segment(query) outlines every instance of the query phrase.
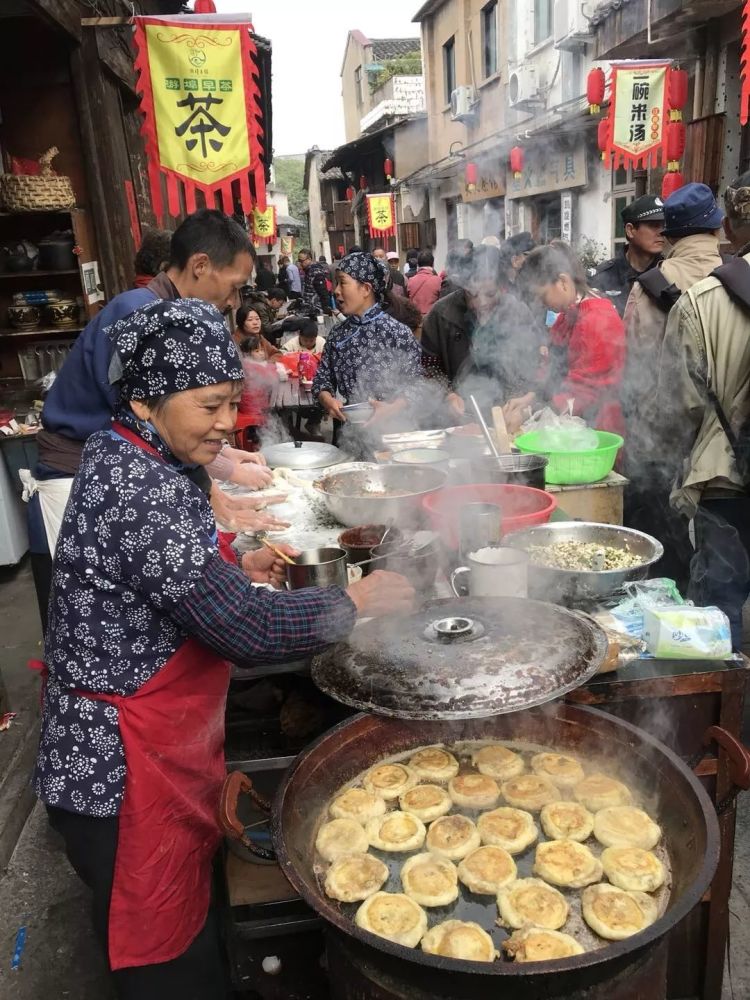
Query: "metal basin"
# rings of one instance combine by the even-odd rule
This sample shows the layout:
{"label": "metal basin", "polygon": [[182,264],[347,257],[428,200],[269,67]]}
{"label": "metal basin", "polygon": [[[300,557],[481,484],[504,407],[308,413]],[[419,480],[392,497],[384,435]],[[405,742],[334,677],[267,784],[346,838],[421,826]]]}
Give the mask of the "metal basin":
{"label": "metal basin", "polygon": [[560,604],[572,604],[602,600],[614,594],[628,582],[645,578],[649,570],[663,555],[663,547],[659,541],[644,533],[618,525],[571,521],[537,526],[507,535],[502,542],[512,547],[527,550],[532,546],[547,546],[564,542],[591,542],[623,549],[638,556],[642,561],[633,568],[604,571],[587,571],[565,570],[538,565],[530,561],[528,569],[528,597]]}
{"label": "metal basin", "polygon": [[315,482],[314,487],[323,498],[330,513],[341,523],[350,527],[361,525],[393,522],[397,527],[414,527],[421,521],[421,499],[440,490],[445,484],[446,474],[438,470],[412,466],[379,466],[374,464],[369,468],[361,468],[332,473]]}

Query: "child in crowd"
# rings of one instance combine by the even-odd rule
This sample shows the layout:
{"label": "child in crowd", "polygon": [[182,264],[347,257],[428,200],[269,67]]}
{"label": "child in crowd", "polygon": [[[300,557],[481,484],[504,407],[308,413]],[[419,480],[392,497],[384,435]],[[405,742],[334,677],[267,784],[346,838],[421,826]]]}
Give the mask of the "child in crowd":
{"label": "child in crowd", "polygon": [[281,346],[284,353],[308,352],[318,355],[322,354],[326,341],[319,333],[319,327],[316,319],[306,319],[301,321],[296,335]]}
{"label": "child in crowd", "polygon": [[261,336],[256,335],[247,337],[241,341],[239,345],[244,372],[244,385],[239,407],[236,427],[240,435],[242,447],[250,451],[256,451],[259,447],[258,429],[265,425],[270,405],[272,389],[279,382],[275,364],[268,362]]}
{"label": "child in crowd", "polygon": [[553,245],[541,246],[531,251],[526,258],[519,279],[523,288],[538,298],[545,307],[558,315],[550,330],[547,389],[553,408],[560,412],[567,410],[568,400],[573,399],[573,414],[585,418],[591,428],[623,433],[623,421],[619,398],[625,358],[625,332],[623,323],[611,301],[588,287],[581,265],[567,244],[558,241]]}

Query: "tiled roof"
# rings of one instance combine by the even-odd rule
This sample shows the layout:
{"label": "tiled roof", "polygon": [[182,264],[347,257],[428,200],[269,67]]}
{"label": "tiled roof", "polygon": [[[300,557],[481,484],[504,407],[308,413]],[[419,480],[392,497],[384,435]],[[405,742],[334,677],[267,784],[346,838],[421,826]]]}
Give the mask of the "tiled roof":
{"label": "tiled roof", "polygon": [[418,38],[404,38],[374,39],[371,41],[373,58],[376,60],[385,60],[420,52],[421,48],[420,39]]}

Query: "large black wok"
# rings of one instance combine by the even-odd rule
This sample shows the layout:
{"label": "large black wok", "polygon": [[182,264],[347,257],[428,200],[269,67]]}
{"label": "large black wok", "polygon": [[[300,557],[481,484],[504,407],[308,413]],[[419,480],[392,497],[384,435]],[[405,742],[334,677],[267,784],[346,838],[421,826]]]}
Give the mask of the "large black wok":
{"label": "large black wok", "polygon": [[[421,968],[417,977],[423,988],[441,996],[504,996],[502,982],[513,983],[514,996],[536,982],[534,997],[578,995],[577,989],[604,982],[632,964],[633,968],[700,900],[709,885],[719,859],[719,831],[714,806],[691,770],[667,747],[643,731],[598,710],[559,703],[514,714],[462,722],[418,722],[360,714],[332,729],[299,756],[285,777],[275,801],[273,827],[275,850],[285,875],[307,903],[357,948],[362,947],[387,970]],[[544,963],[515,964],[501,959],[492,963],[466,962],[427,955],[419,949],[408,949],[359,929],[338,904],[325,896],[314,870],[314,840],[322,809],[336,790],[377,761],[420,745],[437,742],[453,743],[463,739],[493,739],[527,742],[574,752],[583,759],[610,762],[610,771],[634,787],[650,812],[662,826],[672,868],[672,888],[666,911],[652,926],[634,937],[570,959]]]}

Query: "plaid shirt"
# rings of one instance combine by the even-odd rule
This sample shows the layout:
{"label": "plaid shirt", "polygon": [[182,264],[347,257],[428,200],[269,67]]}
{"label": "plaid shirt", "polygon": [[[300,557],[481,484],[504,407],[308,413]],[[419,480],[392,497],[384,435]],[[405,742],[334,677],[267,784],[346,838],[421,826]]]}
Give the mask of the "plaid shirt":
{"label": "plaid shirt", "polygon": [[261,663],[278,662],[315,653],[329,644],[345,638],[352,630],[356,617],[356,607],[339,587],[311,588],[289,593],[254,587],[241,571],[217,556],[209,564],[200,580],[192,587],[185,600],[174,611],[172,616],[182,629],[228,659],[245,666]]}

